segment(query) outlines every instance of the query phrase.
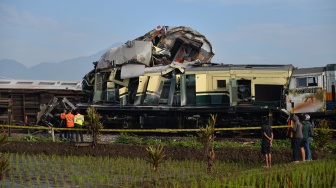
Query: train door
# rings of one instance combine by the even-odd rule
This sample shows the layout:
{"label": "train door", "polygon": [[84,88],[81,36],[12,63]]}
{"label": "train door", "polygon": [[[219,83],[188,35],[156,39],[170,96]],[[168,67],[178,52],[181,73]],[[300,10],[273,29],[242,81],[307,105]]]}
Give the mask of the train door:
{"label": "train door", "polygon": [[104,98],[103,86],[103,82],[102,77],[103,77],[101,73],[97,73],[95,76],[94,94],[93,98],[93,102],[102,101]]}
{"label": "train door", "polygon": [[251,103],[251,97],[252,99],[251,92],[251,80],[250,80],[240,79],[242,80],[237,80],[237,85],[238,89],[237,93],[238,97],[238,104],[242,104]]}
{"label": "train door", "polygon": [[231,78],[230,81],[230,106],[235,106],[237,105],[238,97],[238,89],[237,80],[235,78]]}

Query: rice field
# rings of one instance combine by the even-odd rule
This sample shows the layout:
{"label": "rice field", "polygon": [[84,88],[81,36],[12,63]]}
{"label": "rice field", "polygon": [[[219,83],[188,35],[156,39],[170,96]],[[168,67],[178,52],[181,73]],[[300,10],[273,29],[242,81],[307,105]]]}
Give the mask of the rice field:
{"label": "rice field", "polygon": [[157,171],[153,171],[152,167],[144,159],[136,158],[125,158],[121,157],[117,158],[85,156],[65,156],[40,154],[36,155],[19,154],[5,153],[4,156],[9,160],[10,168],[10,172],[1,182],[1,187],[20,187],[24,188],[29,187],[61,187],[150,187],[203,187],[207,188],[220,187],[316,187],[336,187],[336,162],[335,158],[295,163],[281,164],[275,165],[268,169],[262,168],[263,163],[258,164],[228,163],[216,161],[212,173],[207,172],[206,165],[203,161],[184,160],[182,161],[167,159],[159,166]]}

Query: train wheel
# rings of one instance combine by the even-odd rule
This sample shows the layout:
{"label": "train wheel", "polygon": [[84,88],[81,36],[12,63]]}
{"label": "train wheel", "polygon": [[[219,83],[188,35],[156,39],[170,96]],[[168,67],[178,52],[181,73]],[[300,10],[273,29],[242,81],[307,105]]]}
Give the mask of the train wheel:
{"label": "train wheel", "polygon": [[127,129],[131,128],[132,124],[132,123],[128,121],[124,121],[122,125],[122,128]]}

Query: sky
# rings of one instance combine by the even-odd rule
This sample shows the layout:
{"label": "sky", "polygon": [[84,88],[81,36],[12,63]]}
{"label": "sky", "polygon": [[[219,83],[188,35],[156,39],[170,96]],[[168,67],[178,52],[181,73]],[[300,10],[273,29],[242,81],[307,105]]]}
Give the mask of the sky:
{"label": "sky", "polygon": [[0,59],[13,59],[29,67],[45,62],[53,63],[74,58],[91,55],[108,48],[113,44],[135,39],[160,25],[175,26],[188,26],[203,34],[212,44],[215,54],[211,62],[227,64],[291,64],[297,67],[315,67],[336,63],[336,0],[194,0],[106,0],[0,0]]}

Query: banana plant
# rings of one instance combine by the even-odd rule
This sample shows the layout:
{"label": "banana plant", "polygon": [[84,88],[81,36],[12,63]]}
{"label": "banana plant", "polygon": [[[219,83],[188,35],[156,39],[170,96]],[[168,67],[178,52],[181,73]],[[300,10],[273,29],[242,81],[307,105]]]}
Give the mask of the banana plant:
{"label": "banana plant", "polygon": [[159,145],[155,147],[153,146],[148,146],[146,149],[146,150],[148,153],[148,155],[146,157],[146,161],[152,165],[154,171],[157,171],[158,165],[162,163],[163,163],[164,158],[165,156],[163,148],[163,146]]}

